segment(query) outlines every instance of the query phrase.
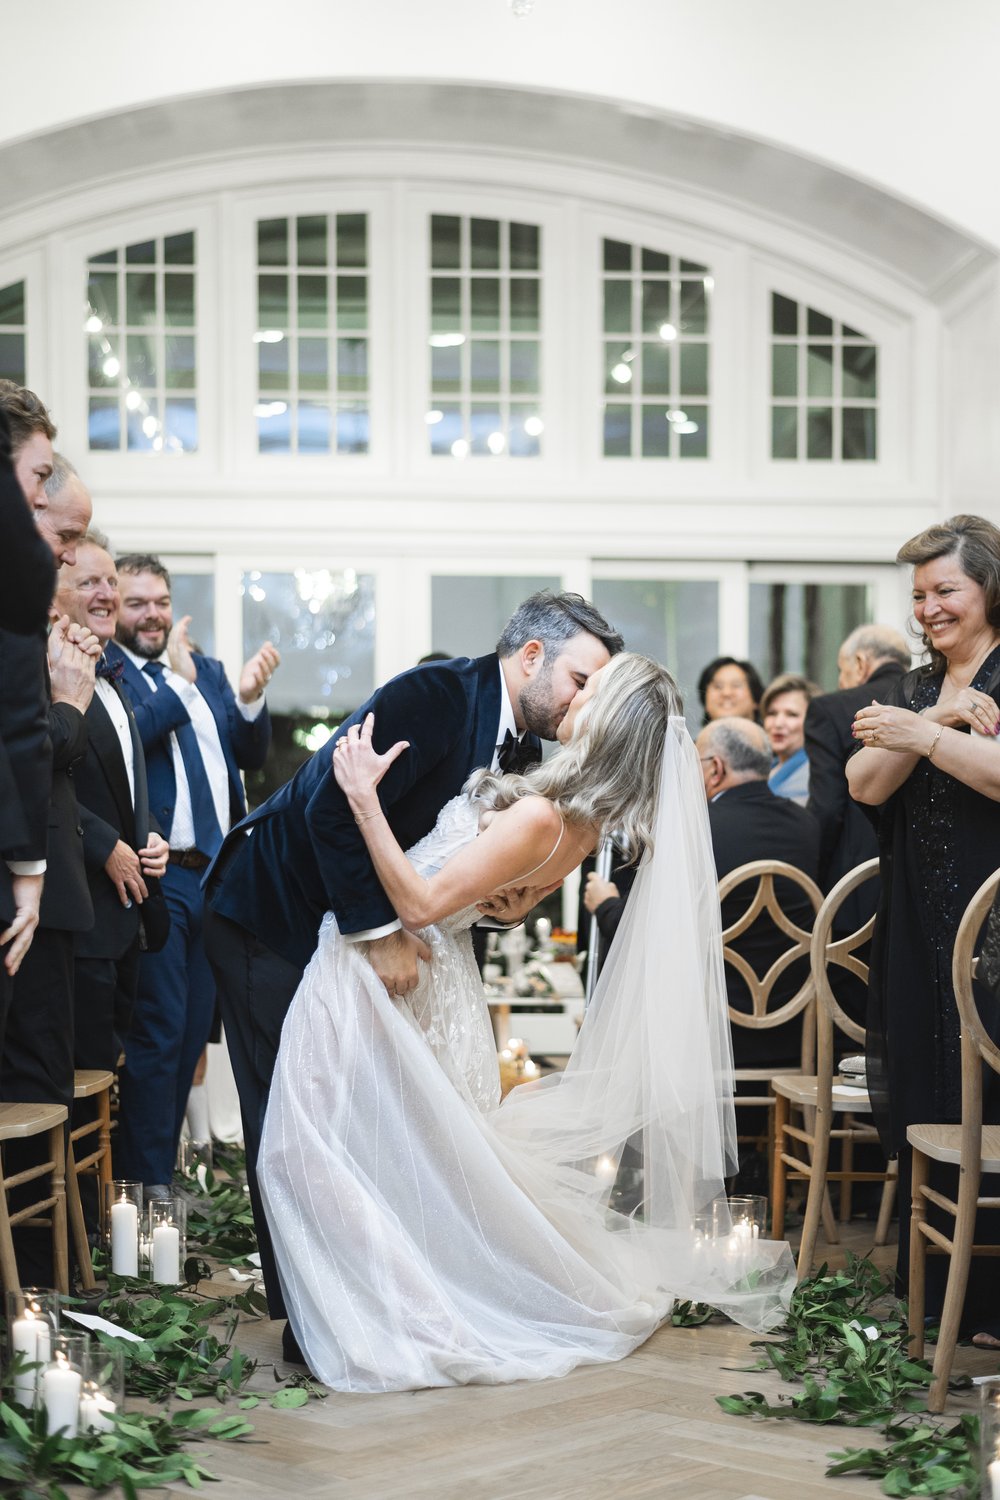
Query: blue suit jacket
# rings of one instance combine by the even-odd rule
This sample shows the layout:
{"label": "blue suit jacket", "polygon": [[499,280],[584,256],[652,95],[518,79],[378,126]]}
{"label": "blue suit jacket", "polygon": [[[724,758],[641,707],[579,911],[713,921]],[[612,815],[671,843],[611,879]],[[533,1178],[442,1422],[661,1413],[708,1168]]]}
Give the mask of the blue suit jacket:
{"label": "blue suit jacket", "polygon": [[[161,679],[158,690],[151,691],[148,680],[116,643],[109,643],[105,652],[109,662],[122,661],[125,669],[121,684],[132,705],[138,731],[145,755],[150,812],[164,831],[171,828],[176,801],[176,783],[169,734],[191,720],[181,698]],[[259,769],[264,763],[270,743],[270,721],[266,706],[254,721],[242,717],[220,661],[194,653],[198,690],[211,710],[216,723],[228,773],[231,823],[236,823],[246,814],[246,803],[239,769]]]}
{"label": "blue suit jacket", "polygon": [[496,654],[478,659],[465,658],[413,668],[382,687],[338,729],[337,735],[303,765],[289,782],[231,832],[207,878],[209,906],[257,936],[264,944],[302,969],[315,951],[320,923],[327,910],[333,910],[341,932],[370,930],[395,920],[395,912],[378,881],[356,822],[331,770],[334,740],[371,711],[375,714],[374,744],[381,752],[402,738],[411,743],[380,783],[379,796],[392,830],[403,848],[410,847],[431,829],[441,808],[459,791],[472,770],[492,764],[502,700]]}

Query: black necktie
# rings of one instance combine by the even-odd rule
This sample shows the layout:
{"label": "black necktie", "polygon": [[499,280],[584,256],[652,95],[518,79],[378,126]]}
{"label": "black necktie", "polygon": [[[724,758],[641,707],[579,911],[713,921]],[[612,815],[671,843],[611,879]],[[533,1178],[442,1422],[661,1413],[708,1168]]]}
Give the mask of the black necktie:
{"label": "black necktie", "polygon": [[533,765],[536,759],[531,746],[527,745],[508,729],[502,742],[497,746],[498,768],[502,774],[521,774]]}

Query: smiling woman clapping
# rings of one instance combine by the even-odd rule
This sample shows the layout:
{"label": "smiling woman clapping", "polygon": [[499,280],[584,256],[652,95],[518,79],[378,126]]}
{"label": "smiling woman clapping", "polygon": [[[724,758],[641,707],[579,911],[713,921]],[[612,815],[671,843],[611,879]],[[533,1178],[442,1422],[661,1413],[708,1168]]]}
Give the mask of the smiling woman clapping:
{"label": "smiling woman clapping", "polygon": [[[908,1124],[958,1122],[961,1102],[960,1032],[951,978],[952,951],[958,924],[968,900],[1000,860],[1000,530],[981,517],[958,515],[915,536],[900,549],[897,561],[913,565],[913,614],[930,661],[905,675],[885,703],[874,703],[857,714],[853,732],[859,745],[846,770],[853,798],[878,808],[882,895],[873,942],[869,995],[869,1087],[885,1147],[900,1156],[900,1280],[905,1284],[908,1265],[909,1154],[905,1137]],[[965,1318],[975,1332],[1000,1319],[1000,1293],[984,1276],[981,1293],[976,1287],[974,1266]]]}

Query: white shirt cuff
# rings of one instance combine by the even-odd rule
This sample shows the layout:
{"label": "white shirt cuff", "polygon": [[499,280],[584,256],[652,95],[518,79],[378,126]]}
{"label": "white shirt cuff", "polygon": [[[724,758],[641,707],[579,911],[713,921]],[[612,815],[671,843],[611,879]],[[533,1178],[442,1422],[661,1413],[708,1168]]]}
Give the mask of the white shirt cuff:
{"label": "white shirt cuff", "polygon": [[246,720],[252,722],[260,715],[265,705],[265,696],[263,692],[258,698],[249,703],[244,702],[236,694],[236,703],[241,716]]}
{"label": "white shirt cuff", "polygon": [[348,934],[343,934],[345,941],[352,943],[375,940],[402,929],[402,923],[398,919],[393,922],[374,929],[364,930]]}
{"label": "white shirt cuff", "polygon": [[33,861],[6,861],[8,870],[12,876],[32,876],[43,875],[46,871],[46,861],[42,859]]}

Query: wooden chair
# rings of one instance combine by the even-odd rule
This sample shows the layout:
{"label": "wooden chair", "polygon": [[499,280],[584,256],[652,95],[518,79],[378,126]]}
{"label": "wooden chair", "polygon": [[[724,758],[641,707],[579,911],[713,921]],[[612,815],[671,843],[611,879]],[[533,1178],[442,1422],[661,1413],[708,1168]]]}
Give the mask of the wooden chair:
{"label": "wooden chair", "polygon": [[[744,915],[722,932],[724,961],[740,975],[749,993],[752,1009],[748,1012],[729,1006],[730,1025],[749,1030],[769,1030],[802,1015],[802,1049],[798,1066],[737,1068],[734,1075],[737,1087],[742,1083],[770,1083],[777,1075],[811,1071],[815,1035],[813,982],[808,972],[793,997],[771,1009],[771,1001],[775,983],[795,961],[808,958],[812,933],[796,925],[782,909],[775,890],[775,880],[784,878],[806,893],[815,914],[822,904],[822,894],[814,882],[799,869],[778,860],[757,860],[738,867],[722,878],[719,884],[720,903],[749,881],[756,881],[756,888]],[[790,942],[788,947],[761,977],[733,944],[765,913]],[[737,1107],[768,1110],[769,1168],[773,1154],[775,1101],[773,1094],[737,1094],[734,1102]]]}
{"label": "wooden chair", "polygon": [[[929,1410],[939,1413],[944,1408],[968,1281],[972,1255],[1000,1256],[1000,1246],[974,1243],[977,1208],[1000,1208],[1000,1198],[980,1196],[982,1173],[1000,1173],[1000,1125],[982,1125],[984,1064],[1000,1074],[1000,1049],[983,1027],[974,997],[973,983],[977,962],[975,950],[982,927],[1000,885],[1000,869],[982,884],[968,905],[959,926],[953,956],[953,985],[961,1022],[962,1124],[914,1124],[907,1128],[907,1139],[913,1151],[910,1259],[909,1326],[912,1353],[919,1358],[923,1355],[926,1253],[948,1254],[950,1263],[928,1402]],[[958,1167],[957,1199],[950,1198],[928,1185],[931,1159]],[[933,1204],[951,1216],[954,1222],[951,1238],[926,1220],[927,1204]]]}
{"label": "wooden chair", "polygon": [[[856,1116],[871,1116],[871,1104],[866,1092],[834,1084],[834,1028],[862,1047],[865,1031],[843,1011],[830,985],[829,968],[837,965],[867,983],[869,969],[856,952],[870,939],[874,917],[849,937],[833,940],[832,925],[844,901],[878,872],[879,862],[874,858],[845,875],[825,898],[814,925],[810,954],[811,975],[817,998],[817,1063],[815,1076],[776,1076],[772,1083],[776,1096],[775,1132],[776,1138],[772,1191],[774,1239],[782,1239],[787,1181],[808,1181],[808,1191],[797,1267],[800,1280],[810,1272],[829,1182],[878,1181],[884,1184],[874,1243],[884,1244],[888,1236],[897,1173],[893,1162],[882,1171],[857,1171],[852,1163],[855,1143],[879,1143],[871,1120],[859,1122]],[[839,1171],[829,1171],[830,1139],[839,1140],[846,1149]],[[792,1108],[802,1111],[803,1125],[794,1125],[790,1118]],[[805,1148],[805,1156],[791,1151],[792,1141]],[[843,1125],[833,1128],[834,1117],[841,1117]]]}
{"label": "wooden chair", "polygon": [[[20,1287],[11,1227],[18,1224],[51,1228],[55,1290],[68,1294],[68,1264],[64,1132],[68,1112],[65,1106],[53,1104],[0,1103],[0,1159],[4,1141],[48,1135],[48,1160],[8,1176],[4,1168],[0,1186],[0,1276],[4,1291],[16,1290]],[[9,1211],[7,1195],[10,1189],[44,1177],[48,1178],[48,1193],[13,1213]]]}
{"label": "wooden chair", "polygon": [[[67,1207],[82,1287],[87,1291],[95,1286],[90,1249],[78,1178],[85,1175],[95,1180],[99,1216],[103,1212],[104,1188],[112,1179],[111,1138],[111,1095],[115,1076],[107,1070],[77,1070],[74,1075],[74,1099],[93,1098],[96,1102],[96,1118],[71,1129],[67,1162]],[[96,1140],[82,1156],[77,1156],[76,1143],[96,1135]]]}

